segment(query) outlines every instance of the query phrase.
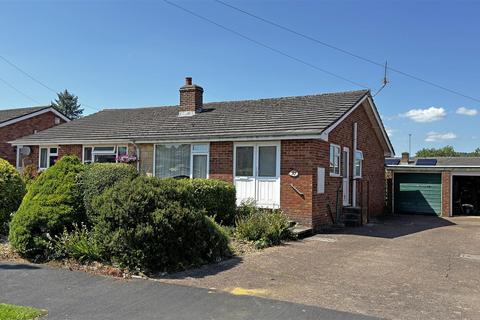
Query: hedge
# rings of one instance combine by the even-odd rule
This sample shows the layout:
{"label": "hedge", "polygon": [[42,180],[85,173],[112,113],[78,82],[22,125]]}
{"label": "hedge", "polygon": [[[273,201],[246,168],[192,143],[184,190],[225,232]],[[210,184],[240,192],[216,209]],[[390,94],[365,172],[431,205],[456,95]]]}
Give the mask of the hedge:
{"label": "hedge", "polygon": [[172,200],[172,195],[179,196],[177,189],[179,185],[171,180],[164,180],[141,176],[131,181],[121,180],[113,187],[107,190],[100,196],[94,198],[93,204],[97,213],[94,220],[94,227],[93,231],[96,243],[99,245],[103,258],[119,264],[132,270],[153,271],[168,271],[184,269],[193,266],[215,261],[230,253],[228,237],[222,228],[218,225],[200,209],[182,205],[179,201]]}
{"label": "hedge", "polygon": [[17,210],[22,201],[22,199],[25,193],[25,185],[16,169],[7,161],[0,158],[0,234],[4,234],[8,233],[8,225],[11,218],[11,214]]}
{"label": "hedge", "polygon": [[172,200],[180,202],[183,206],[200,209],[204,209],[207,215],[215,219],[216,222],[226,225],[233,225],[235,221],[236,209],[236,194],[235,187],[230,183],[218,180],[202,179],[160,179],[159,186],[164,197]]}
{"label": "hedge", "polygon": [[108,188],[113,186],[118,181],[124,179],[132,180],[139,175],[136,168],[132,165],[122,163],[117,164],[103,163],[95,163],[90,165],[86,166],[85,170],[81,177],[84,195],[83,199],[87,216],[91,219],[95,214],[95,210],[93,210],[92,205],[93,198],[99,195]]}
{"label": "hedge", "polygon": [[48,258],[50,239],[60,234],[66,229],[72,228],[74,223],[80,223],[86,220],[83,203],[83,194],[79,178],[84,169],[78,158],[67,155],[39,176],[30,186],[18,210],[13,216],[10,226],[9,239],[13,247],[24,256],[30,258],[36,257],[41,258]]}

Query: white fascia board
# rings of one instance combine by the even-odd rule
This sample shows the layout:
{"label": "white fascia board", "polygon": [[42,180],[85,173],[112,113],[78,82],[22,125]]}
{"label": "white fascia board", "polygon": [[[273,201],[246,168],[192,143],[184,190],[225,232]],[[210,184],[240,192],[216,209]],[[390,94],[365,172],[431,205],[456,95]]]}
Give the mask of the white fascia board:
{"label": "white fascia board", "polygon": [[0,124],[0,127],[4,127],[24,120],[46,113],[51,112],[53,113],[60,118],[67,122],[70,122],[71,120],[59,112],[55,109],[51,107],[47,107],[44,109],[42,109],[17,118],[6,121]]}

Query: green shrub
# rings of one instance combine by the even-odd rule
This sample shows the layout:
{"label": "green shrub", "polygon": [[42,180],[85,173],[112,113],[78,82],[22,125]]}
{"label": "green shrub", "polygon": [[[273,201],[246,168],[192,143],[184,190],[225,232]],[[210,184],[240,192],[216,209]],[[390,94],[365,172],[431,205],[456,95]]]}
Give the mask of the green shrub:
{"label": "green shrub", "polygon": [[244,204],[238,209],[245,214],[237,219],[235,234],[237,238],[254,242],[254,243],[258,248],[262,248],[280,244],[284,240],[293,239],[294,236],[290,228],[290,223],[286,215],[282,211],[257,208],[250,204]]}
{"label": "green shrub", "polygon": [[17,210],[22,201],[22,199],[25,193],[25,185],[16,169],[7,161],[3,159],[0,159],[0,234],[4,234],[8,233],[8,225],[10,221],[11,215],[13,213]]}
{"label": "green shrub", "polygon": [[35,179],[39,176],[40,172],[39,173],[35,165],[28,165],[24,167],[21,173],[21,177],[27,187],[32,184]]}
{"label": "green shrub", "polygon": [[90,218],[95,214],[95,210],[92,209],[92,204],[93,198],[101,194],[106,189],[113,186],[118,181],[122,179],[127,179],[131,180],[138,176],[138,173],[136,169],[133,165],[125,164],[95,163],[86,167],[81,179],[82,181],[84,192],[84,203],[87,216]]}
{"label": "green shrub", "polygon": [[215,261],[230,253],[228,244],[229,240],[223,229],[210,218],[206,216],[204,211],[189,207],[184,207],[177,201],[172,200],[170,193],[178,195],[177,191],[169,183],[160,179],[141,176],[131,181],[122,180],[93,200],[93,204],[97,212],[94,221],[94,235],[104,258],[133,270],[150,271],[165,271],[182,269],[192,266]]}
{"label": "green shrub", "polygon": [[160,189],[164,196],[171,200],[180,202],[183,206],[205,210],[208,216],[213,217],[216,222],[226,225],[233,225],[235,221],[236,207],[236,192],[233,184],[218,180],[202,179],[162,179],[160,183]]}
{"label": "green shrub", "polygon": [[83,262],[84,261],[97,261],[101,260],[100,250],[91,232],[87,228],[85,224],[78,226],[76,223],[73,230],[69,232],[66,228],[63,233],[53,239],[53,250],[55,258],[73,258]]}
{"label": "green shrub", "polygon": [[63,158],[40,175],[30,186],[18,210],[13,216],[10,226],[9,239],[13,247],[26,258],[44,258],[48,257],[49,239],[61,234],[65,228],[70,229],[74,223],[79,223],[86,220],[83,203],[83,194],[79,178],[80,173],[85,169],[77,157],[68,156]]}

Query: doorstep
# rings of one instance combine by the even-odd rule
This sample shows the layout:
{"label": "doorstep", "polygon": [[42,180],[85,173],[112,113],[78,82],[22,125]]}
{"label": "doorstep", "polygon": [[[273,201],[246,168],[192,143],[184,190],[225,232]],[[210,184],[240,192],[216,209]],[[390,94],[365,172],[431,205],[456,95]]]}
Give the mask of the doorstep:
{"label": "doorstep", "polygon": [[303,239],[309,237],[313,235],[313,230],[311,227],[305,226],[298,224],[297,224],[293,227],[292,231],[296,236],[299,239]]}

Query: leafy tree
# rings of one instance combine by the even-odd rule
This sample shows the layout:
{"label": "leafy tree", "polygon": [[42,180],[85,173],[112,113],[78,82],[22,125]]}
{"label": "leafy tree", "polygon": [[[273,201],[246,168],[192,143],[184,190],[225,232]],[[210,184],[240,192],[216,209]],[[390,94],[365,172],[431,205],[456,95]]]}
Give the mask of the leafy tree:
{"label": "leafy tree", "polygon": [[444,146],[446,147],[435,149],[437,148],[424,148],[420,150],[416,153],[416,157],[480,157],[480,148],[476,148],[473,152],[456,152],[452,146]]}
{"label": "leafy tree", "polygon": [[416,157],[454,157],[458,156],[457,152],[455,151],[453,147],[448,145],[442,148],[437,149],[435,148],[424,148],[420,150],[416,153]]}
{"label": "leafy tree", "polygon": [[53,102],[51,102],[51,106],[64,114],[72,120],[80,118],[82,116],[84,109],[81,108],[81,104],[78,103],[78,97],[72,94],[66,89],[62,92],[57,93],[57,99]]}

